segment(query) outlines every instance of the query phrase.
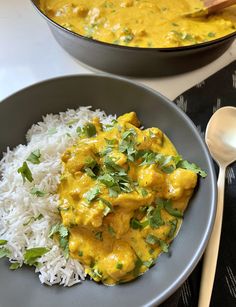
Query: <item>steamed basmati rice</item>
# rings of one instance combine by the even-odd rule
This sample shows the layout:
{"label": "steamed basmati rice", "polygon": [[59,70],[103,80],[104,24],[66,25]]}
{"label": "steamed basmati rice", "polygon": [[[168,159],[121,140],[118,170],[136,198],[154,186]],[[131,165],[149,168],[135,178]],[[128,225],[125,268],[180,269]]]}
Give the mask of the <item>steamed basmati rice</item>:
{"label": "steamed basmati rice", "polygon": [[[78,283],[86,277],[82,265],[76,260],[70,259],[66,260],[62,251],[57,243],[48,236],[52,225],[60,221],[60,215],[58,209],[58,196],[56,192],[62,170],[62,166],[60,157],[67,147],[71,146],[77,140],[77,134],[76,129],[94,117],[98,117],[103,124],[110,124],[115,117],[107,115],[101,110],[91,111],[89,107],[81,107],[76,110],[69,110],[56,115],[49,114],[43,117],[43,121],[32,126],[26,134],[27,145],[20,145],[11,151],[9,147],[0,162],[0,173],[2,177],[0,181],[0,239],[7,240],[6,248],[10,250],[11,254],[9,259],[11,263],[23,263],[26,249],[37,247],[46,247],[50,250],[38,260],[42,264],[34,271],[39,273],[39,278],[41,282],[50,285],[57,284],[68,286]],[[34,179],[32,183],[27,181],[24,183],[21,176],[17,171],[32,152],[39,149],[41,156],[39,164],[28,163]],[[33,187],[45,192],[46,196],[38,197],[29,193]]]}

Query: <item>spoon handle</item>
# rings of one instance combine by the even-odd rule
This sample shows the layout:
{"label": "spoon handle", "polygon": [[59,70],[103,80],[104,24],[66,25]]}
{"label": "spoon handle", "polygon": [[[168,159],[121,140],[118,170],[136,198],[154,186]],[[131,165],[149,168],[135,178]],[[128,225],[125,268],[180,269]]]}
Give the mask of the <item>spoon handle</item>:
{"label": "spoon handle", "polygon": [[212,291],[213,287],[218,255],[219,247],[221,232],[223,212],[224,202],[225,173],[226,169],[225,166],[221,166],[220,169],[217,185],[218,185],[218,198],[216,216],[214,225],[213,230],[204,255],[202,274],[201,280],[199,300],[198,303],[198,307],[209,307],[211,298]]}
{"label": "spoon handle", "polygon": [[208,10],[208,14],[211,14],[216,12],[233,5],[236,4],[236,0],[205,0],[204,2],[205,6]]}

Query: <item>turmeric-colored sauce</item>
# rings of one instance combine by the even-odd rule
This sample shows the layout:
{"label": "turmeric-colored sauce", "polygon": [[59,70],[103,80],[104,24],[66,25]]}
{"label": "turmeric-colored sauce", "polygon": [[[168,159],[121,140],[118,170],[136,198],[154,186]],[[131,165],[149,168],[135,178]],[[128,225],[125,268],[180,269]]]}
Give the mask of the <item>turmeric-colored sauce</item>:
{"label": "turmeric-colored sauce", "polygon": [[146,271],[154,264],[159,254],[168,251],[169,244],[175,236],[181,223],[183,214],[197,182],[197,173],[202,172],[195,164],[190,164],[179,156],[174,146],[164,133],[157,128],[140,129],[140,122],[135,113],[131,112],[121,116],[111,125],[102,125],[97,117],[78,129],[79,138],[76,144],[66,150],[62,156],[63,166],[63,171],[58,191],[60,199],[60,209],[63,225],[69,229],[69,252],[71,257],[79,260],[84,266],[86,271],[96,282],[100,281],[107,285],[111,285],[132,280]]}
{"label": "turmeric-colored sauce", "polygon": [[236,6],[224,10],[220,13],[207,17],[191,18],[184,16],[188,12],[194,12],[203,8],[203,2],[200,0],[40,0],[40,8],[47,16],[57,23],[72,31],[96,40],[113,44],[128,46],[158,48],[185,46],[209,41],[226,35],[235,31],[236,21]]}

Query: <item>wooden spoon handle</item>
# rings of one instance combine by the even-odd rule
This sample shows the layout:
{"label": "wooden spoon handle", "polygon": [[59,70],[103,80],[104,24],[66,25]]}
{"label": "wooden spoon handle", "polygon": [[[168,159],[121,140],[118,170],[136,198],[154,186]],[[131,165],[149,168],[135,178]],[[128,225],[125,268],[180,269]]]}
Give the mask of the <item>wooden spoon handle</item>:
{"label": "wooden spoon handle", "polygon": [[215,13],[213,12],[219,11],[223,9],[233,5],[236,4],[236,0],[204,0],[205,7],[207,8],[208,12],[208,14]]}
{"label": "wooden spoon handle", "polygon": [[224,197],[225,175],[225,167],[220,167],[220,170],[218,180],[218,199],[217,206],[216,217],[212,233],[205,252],[204,257],[202,273],[199,299],[198,303],[198,307],[209,307],[210,303],[211,297],[214,281],[217,262],[219,247],[221,232],[223,212],[224,202]]}

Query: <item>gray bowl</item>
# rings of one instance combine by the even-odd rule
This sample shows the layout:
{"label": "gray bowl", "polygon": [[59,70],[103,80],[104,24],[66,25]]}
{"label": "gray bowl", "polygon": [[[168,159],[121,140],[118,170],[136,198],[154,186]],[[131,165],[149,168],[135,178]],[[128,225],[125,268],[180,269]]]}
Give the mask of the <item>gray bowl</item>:
{"label": "gray bowl", "polygon": [[36,307],[95,306],[99,307],[142,306],[154,306],[162,302],[178,289],[195,267],[203,253],[210,235],[215,215],[216,201],[216,187],[214,170],[211,159],[204,143],[190,119],[170,101],[155,91],[120,78],[92,75],[72,76],[49,80],[29,87],[11,96],[0,103],[0,153],[4,152],[8,146],[13,147],[21,143],[25,143],[25,134],[28,128],[34,123],[41,120],[42,115],[64,111],[68,108],[76,108],[83,105],[88,105],[105,110],[109,114],[119,114],[133,110],[137,113],[145,127],[155,126],[160,127],[176,145],[177,149],[185,158],[198,164],[209,173],[206,179],[200,179],[199,185],[186,213],[182,227],[177,237],[171,246],[169,255],[161,255],[156,265],[148,272],[134,281],[129,283],[112,287],[108,287],[88,280],[79,285],[69,288],[64,288],[56,286],[48,287],[40,284],[38,277],[30,268],[24,268],[12,273],[8,268],[9,264],[7,260],[0,260],[0,307],[7,307]]}

